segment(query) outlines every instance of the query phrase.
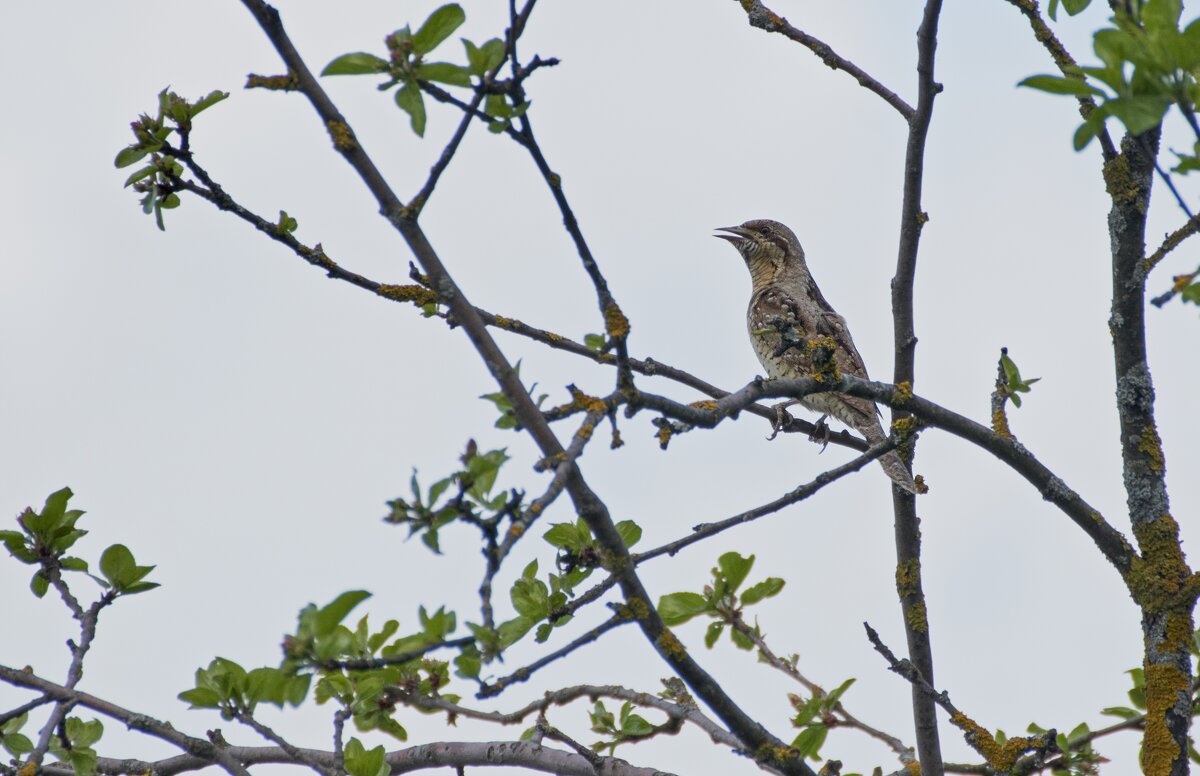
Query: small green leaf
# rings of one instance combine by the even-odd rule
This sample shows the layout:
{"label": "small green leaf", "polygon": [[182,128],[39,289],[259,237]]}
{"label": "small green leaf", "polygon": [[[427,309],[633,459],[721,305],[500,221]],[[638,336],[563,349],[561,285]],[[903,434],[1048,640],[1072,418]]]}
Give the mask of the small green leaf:
{"label": "small green leaf", "polygon": [[606,336],[600,334],[590,333],[584,336],[584,345],[590,350],[596,352],[603,350],[607,342]]}
{"label": "small green leaf", "polygon": [[37,571],[31,580],[30,588],[36,598],[43,598],[46,594],[49,588],[49,579],[43,575],[41,571]]}
{"label": "small green leaf", "polygon": [[665,624],[671,626],[681,624],[700,614],[710,611],[710,605],[704,596],[690,592],[679,592],[661,596],[657,609]]}
{"label": "small green leaf", "polygon": [[826,702],[829,708],[833,708],[844,694],[856,680],[855,678],[849,678],[826,696]]}
{"label": "small green leaf", "polygon": [[1023,86],[1053,94],[1072,95],[1077,97],[1104,96],[1104,91],[1090,85],[1083,78],[1071,78],[1049,75],[1035,75],[1024,79],[1017,84]]}
{"label": "small green leaf", "polygon": [[434,11],[412,36],[413,53],[420,55],[428,53],[434,49],[464,23],[466,17],[462,7],[455,3],[451,3],[443,6]]}
{"label": "small green leaf", "polygon": [[330,62],[321,72],[321,76],[344,75],[356,75],[387,72],[389,62],[374,55],[363,52],[344,54]]}
{"label": "small green leaf", "polygon": [[515,609],[523,616],[535,622],[542,620],[549,614],[549,593],[545,584],[539,580],[522,577],[515,582],[511,590],[511,599]]}
{"label": "small green leaf", "polygon": [[115,167],[120,168],[128,167],[144,158],[150,152],[139,145],[131,145],[121,150],[115,158],[114,163]]}
{"label": "small green leaf", "polygon": [[730,637],[737,648],[744,650],[751,650],[754,646],[754,642],[747,634],[735,628],[730,630]]}
{"label": "small green leaf", "polygon": [[277,221],[277,225],[281,231],[290,234],[296,231],[298,227],[298,221],[284,210],[280,210],[279,220]]}
{"label": "small green leaf", "polygon": [[463,67],[449,63],[436,62],[423,64],[417,69],[416,76],[420,79],[438,82],[456,86],[471,87],[470,72]]}
{"label": "small green leaf", "polygon": [[198,687],[179,693],[177,697],[181,700],[189,703],[191,708],[216,708],[220,706],[221,696],[215,690],[208,688],[202,688]]}
{"label": "small green leaf", "polygon": [[783,589],[785,582],[783,579],[771,577],[748,588],[741,596],[740,600],[743,605],[750,605],[758,602],[764,599],[775,595]]}
{"label": "small green leaf", "polygon": [[714,646],[722,633],[724,628],[724,623],[717,621],[713,621],[706,629],[704,640],[706,647],[710,649]]}
{"label": "small green leaf", "polygon": [[315,635],[322,636],[331,633],[357,605],[371,596],[369,592],[360,590],[344,592],[330,603],[317,612],[315,621],[316,631]]}
{"label": "small green leaf", "polygon": [[792,747],[798,750],[803,757],[815,760],[819,759],[819,751],[827,736],[828,730],[823,724],[817,724],[802,730],[792,742]]}
{"label": "small green leaf", "polygon": [[631,547],[639,541],[642,535],[642,529],[634,522],[630,520],[625,520],[617,523],[615,527],[622,540],[627,548]]}
{"label": "small green leaf", "polygon": [[727,552],[719,557],[718,564],[720,572],[726,582],[726,592],[731,593],[736,592],[753,566],[755,556],[743,557],[735,552]]}
{"label": "small green leaf", "polygon": [[412,131],[419,137],[423,137],[426,125],[426,114],[422,95],[419,88],[413,81],[406,84],[395,93],[396,105],[410,115]]}

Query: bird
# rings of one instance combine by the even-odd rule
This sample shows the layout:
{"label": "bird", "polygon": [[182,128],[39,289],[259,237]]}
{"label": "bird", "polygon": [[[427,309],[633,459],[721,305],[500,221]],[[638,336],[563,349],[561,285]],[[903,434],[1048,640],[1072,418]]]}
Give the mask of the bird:
{"label": "bird", "polygon": [[[832,365],[839,373],[869,379],[863,359],[855,346],[845,321],[824,298],[810,272],[802,246],[792,230],[777,221],[756,218],[738,226],[718,228],[715,236],[730,242],[743,258],[752,278],[752,292],[747,312],[747,325],[755,354],[770,378],[779,379],[812,376],[830,365],[814,364],[813,354],[821,344],[833,344]],[[796,403],[821,414],[820,425],[826,416],[831,416],[863,435],[872,446],[888,438],[879,421],[877,406],[871,400],[824,391],[784,403],[777,408],[781,420],[786,406]],[[877,459],[895,486],[908,493],[918,493],[915,481],[895,450]]]}

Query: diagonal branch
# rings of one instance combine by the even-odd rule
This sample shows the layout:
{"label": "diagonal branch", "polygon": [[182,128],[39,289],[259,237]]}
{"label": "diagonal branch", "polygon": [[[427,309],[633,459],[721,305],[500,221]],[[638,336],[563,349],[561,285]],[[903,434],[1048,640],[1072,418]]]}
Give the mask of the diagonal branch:
{"label": "diagonal branch", "polygon": [[[394,193],[345,120],[293,46],[275,9],[261,0],[242,0],[280,55],[289,71],[295,73],[297,84],[329,130],[336,149],[356,171],[379,204],[381,212],[407,242],[430,281],[440,303],[447,305],[512,406],[514,414],[537,445],[544,458],[556,459],[566,451],[534,403],[511,364],[498,347],[477,312],[448,271],[409,210]],[[718,683],[692,657],[663,622],[629,560],[629,554],[604,501],[590,488],[576,464],[571,465],[565,486],[576,511],[608,555],[607,562],[618,577],[626,603],[644,612],[636,621],[659,655],[761,761],[789,774],[814,775],[802,758],[740,708]]]}
{"label": "diagonal branch", "polygon": [[831,69],[843,71],[852,77],[862,86],[880,97],[898,112],[907,121],[911,121],[915,110],[894,92],[849,60],[837,54],[829,45],[789,24],[787,20],[766,7],[760,0],[738,0],[747,14],[750,25],[768,32],[777,33],[806,47],[822,60]]}
{"label": "diagonal branch", "polygon": [[[1006,0],[1018,9],[1027,19],[1037,40],[1043,45],[1062,74],[1067,77],[1079,77],[1079,68],[1078,64],[1042,18],[1036,0]],[[1097,134],[1105,161],[1116,158],[1117,152],[1112,140],[1105,127],[1101,127]],[[1094,100],[1086,95],[1078,98],[1080,116],[1086,120],[1097,107]]]}

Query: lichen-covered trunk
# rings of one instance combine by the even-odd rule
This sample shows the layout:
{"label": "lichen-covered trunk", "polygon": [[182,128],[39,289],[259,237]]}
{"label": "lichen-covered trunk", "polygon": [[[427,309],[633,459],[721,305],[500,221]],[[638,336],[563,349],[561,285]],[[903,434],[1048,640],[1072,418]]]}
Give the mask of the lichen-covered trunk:
{"label": "lichen-covered trunk", "polygon": [[1142,611],[1147,710],[1142,752],[1142,770],[1151,776],[1183,776],[1188,773],[1187,738],[1190,716],[1192,610],[1196,597],[1196,586],[1181,549],[1177,522],[1171,517],[1165,481],[1165,461],[1154,416],[1154,391],[1145,346],[1145,227],[1160,132],[1153,130],[1136,137],[1125,136],[1120,153],[1105,164],[1105,182],[1112,201],[1109,217],[1112,256],[1113,290],[1110,326],[1113,342],[1124,481],[1130,518],[1140,554],[1124,577],[1131,594]]}

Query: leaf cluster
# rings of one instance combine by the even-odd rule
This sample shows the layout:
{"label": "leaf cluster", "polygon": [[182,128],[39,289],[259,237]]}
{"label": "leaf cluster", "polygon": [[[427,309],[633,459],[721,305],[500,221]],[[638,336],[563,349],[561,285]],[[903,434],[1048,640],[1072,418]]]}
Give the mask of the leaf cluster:
{"label": "leaf cluster", "polygon": [[175,188],[184,169],[169,151],[168,140],[173,133],[177,132],[186,139],[196,115],[228,97],[229,93],[215,90],[195,101],[189,101],[166,88],[158,94],[158,109],[155,115],[143,114],[130,125],[136,141],[120,151],[113,162],[118,169],[129,167],[149,156],[149,162],[129,175],[124,185],[142,194],[141,205],[146,214],[153,214],[159,230],[165,230],[162,210],[177,208],[181,203]]}
{"label": "leaf cluster", "polygon": [[49,588],[52,576],[62,571],[76,571],[85,573],[113,595],[129,595],[147,591],[160,585],[144,580],[155,566],[138,566],[131,551],[123,544],[110,545],[101,555],[100,564],[101,577],[90,574],[88,561],[65,553],[88,532],[75,526],[85,512],[66,508],[73,493],[69,487],[49,494],[40,513],[27,507],[17,518],[20,531],[8,530],[0,531],[0,539],[11,556],[24,564],[38,566],[29,586],[37,598],[44,597]]}
{"label": "leaf cluster", "polygon": [[[1079,67],[1065,76],[1035,75],[1020,81],[1021,85],[1054,94],[1093,99],[1097,104],[1074,134],[1073,143],[1077,151],[1083,149],[1099,134],[1108,118],[1118,119],[1132,135],[1138,135],[1158,125],[1171,105],[1177,104],[1195,127],[1192,107],[1200,96],[1196,75],[1200,67],[1200,18],[1180,30],[1181,0],[1140,0],[1124,8],[1118,8],[1109,26],[1095,32],[1092,47],[1101,64]],[[1194,154],[1181,155],[1176,171],[1185,172],[1200,168],[1200,159]],[[1069,13],[1078,13],[1088,2],[1063,2]],[[1200,153],[1199,136],[1196,152]]]}
{"label": "leaf cluster", "polygon": [[[732,550],[718,557],[718,565],[712,569],[713,581],[704,587],[702,593],[678,592],[661,596],[657,609],[665,624],[671,626],[682,624],[699,615],[706,615],[716,619],[706,629],[705,644],[711,649],[726,627],[740,621],[743,608],[775,595],[783,589],[785,582],[782,578],[770,577],[747,588],[739,596],[738,592],[754,564],[755,556],[744,557]],[[739,649],[750,650],[754,645],[751,638],[736,628],[730,628],[730,638]]]}
{"label": "leaf cluster", "polygon": [[[504,42],[496,37],[478,45],[467,39],[462,39],[466,56],[466,65],[437,61],[426,61],[426,57],[466,21],[466,14],[456,2],[437,8],[414,33],[408,24],[384,38],[388,56],[384,58],[365,52],[347,53],[332,60],[322,71],[321,76],[342,75],[385,75],[388,79],[377,87],[382,91],[397,87],[394,97],[397,106],[408,114],[413,133],[423,137],[426,127],[427,115],[421,86],[422,82],[435,82],[457,87],[469,88],[481,86],[488,74],[499,68],[507,54]],[[495,119],[488,126],[494,132],[504,131],[511,119],[524,113],[529,104],[512,105],[500,94],[489,94],[485,106],[486,112]]]}

